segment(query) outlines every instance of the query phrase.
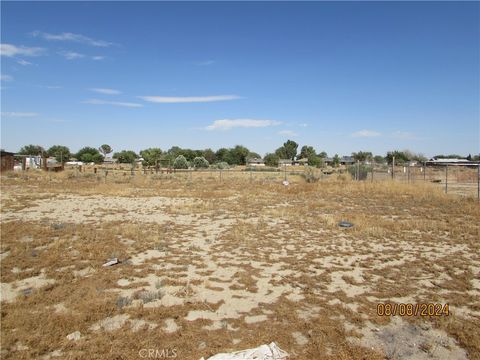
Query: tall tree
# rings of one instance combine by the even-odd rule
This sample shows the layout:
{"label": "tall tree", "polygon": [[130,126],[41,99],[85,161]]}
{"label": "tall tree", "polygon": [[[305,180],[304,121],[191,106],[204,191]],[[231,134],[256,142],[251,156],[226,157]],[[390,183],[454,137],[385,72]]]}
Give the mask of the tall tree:
{"label": "tall tree", "polygon": [[59,145],[52,145],[47,151],[48,155],[51,157],[55,157],[58,163],[59,162],[64,163],[68,161],[71,155],[69,148],[65,146]]}
{"label": "tall tree", "polygon": [[85,147],[81,149],[75,154],[76,159],[80,161],[88,163],[92,162],[99,163],[103,162],[103,157],[96,148],[90,147]]}
{"label": "tall tree", "polygon": [[140,151],[140,155],[143,159],[142,165],[145,166],[152,166],[161,165],[159,161],[161,158],[162,154],[162,150],[159,148],[149,148]]}
{"label": "tall tree", "polygon": [[216,155],[214,151],[209,148],[204,150],[203,151],[203,157],[211,164],[215,163],[216,159]]}
{"label": "tall tree", "polygon": [[287,140],[283,145],[285,149],[286,154],[288,159],[295,160],[297,153],[298,144],[294,141],[290,140]]}
{"label": "tall tree", "polygon": [[21,148],[19,152],[20,155],[33,155],[31,156],[41,155],[45,153],[45,149],[41,146],[40,145],[36,145],[30,144],[31,145],[26,145]]}
{"label": "tall tree", "polygon": [[113,158],[118,160],[119,163],[130,163],[130,164],[134,163],[138,156],[137,155],[134,151],[130,150],[122,150],[121,152],[117,152],[113,154]]}
{"label": "tall tree", "polygon": [[361,151],[357,152],[353,152],[352,155],[355,161],[365,162],[366,161],[371,160],[373,156],[371,152]]}
{"label": "tall tree", "polygon": [[104,144],[99,147],[100,154],[101,153],[102,153],[104,157],[108,154],[112,152],[114,150],[108,144]]}
{"label": "tall tree", "polygon": [[267,153],[264,158],[265,164],[266,166],[277,167],[279,162],[279,158],[277,154],[271,153]]}

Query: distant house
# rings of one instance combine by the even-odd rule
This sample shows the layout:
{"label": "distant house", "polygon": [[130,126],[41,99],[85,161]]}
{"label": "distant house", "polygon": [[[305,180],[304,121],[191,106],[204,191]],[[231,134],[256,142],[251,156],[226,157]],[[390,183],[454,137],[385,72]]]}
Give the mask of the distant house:
{"label": "distant house", "polygon": [[353,157],[349,156],[342,156],[344,157],[340,158],[340,164],[343,165],[351,165],[355,163],[355,161]]}
{"label": "distant house", "polygon": [[117,159],[115,159],[111,157],[105,157],[103,161],[104,164],[113,164],[117,163]]}
{"label": "distant house", "polygon": [[480,164],[480,162],[470,161],[466,159],[460,158],[433,158],[426,162],[427,167],[428,166],[442,166],[449,165],[458,166],[465,165],[476,166]]}
{"label": "distant house", "polygon": [[308,165],[308,158],[300,158],[302,159],[295,160],[293,163],[293,165],[295,165],[299,166],[300,165],[304,165],[302,166]]}
{"label": "distant house", "polygon": [[324,164],[328,166],[331,166],[333,163],[334,162],[332,157],[325,157],[324,160]]}
{"label": "distant house", "polygon": [[1,170],[2,174],[4,171],[13,171],[14,169],[14,153],[3,151],[1,151]]}
{"label": "distant house", "polygon": [[263,159],[259,158],[252,158],[247,160],[247,165],[250,166],[265,166],[265,163]]}
{"label": "distant house", "polygon": [[279,159],[278,164],[280,166],[291,166],[293,163],[293,161],[289,159]]}

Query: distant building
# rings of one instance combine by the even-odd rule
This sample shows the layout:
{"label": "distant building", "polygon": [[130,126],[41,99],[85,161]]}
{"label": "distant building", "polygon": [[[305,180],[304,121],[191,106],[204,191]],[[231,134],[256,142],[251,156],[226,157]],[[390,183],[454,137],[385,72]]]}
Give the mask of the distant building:
{"label": "distant building", "polygon": [[1,170],[2,174],[4,171],[13,171],[14,169],[14,153],[3,151],[1,151]]}
{"label": "distant building", "polygon": [[265,163],[263,159],[259,158],[252,158],[247,160],[247,165],[250,166],[265,166]]}
{"label": "distant building", "polygon": [[302,159],[295,160],[293,163],[293,164],[298,166],[299,165],[304,165],[302,166],[308,165],[308,158],[300,158]]}
{"label": "distant building", "polygon": [[464,165],[471,166],[479,166],[480,162],[476,161],[470,161],[466,159],[458,158],[433,158],[426,162],[427,167],[428,166],[443,166],[447,165],[460,166],[466,166]]}
{"label": "distant building", "polygon": [[353,157],[349,156],[342,156],[344,157],[340,158],[340,164],[343,165],[351,165],[355,163],[355,161]]}
{"label": "distant building", "polygon": [[117,163],[117,159],[115,159],[111,157],[105,157],[103,161],[104,164],[113,164]]}
{"label": "distant building", "polygon": [[279,159],[278,164],[280,166],[291,166],[293,162],[292,160],[288,159]]}

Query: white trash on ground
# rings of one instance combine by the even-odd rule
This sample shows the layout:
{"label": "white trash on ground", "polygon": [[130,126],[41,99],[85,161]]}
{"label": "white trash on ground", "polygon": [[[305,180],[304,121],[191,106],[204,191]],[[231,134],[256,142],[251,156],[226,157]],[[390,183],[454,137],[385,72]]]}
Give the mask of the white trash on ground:
{"label": "white trash on ground", "polygon": [[[282,350],[273,342],[268,345],[262,345],[256,348],[240,351],[229,353],[224,353],[218,354],[208,358],[207,360],[281,360],[288,359],[289,355],[288,353]],[[200,360],[205,360],[203,356]]]}
{"label": "white trash on ground", "polygon": [[110,260],[102,265],[103,267],[107,267],[118,264],[120,263],[118,259],[119,258],[114,258]]}

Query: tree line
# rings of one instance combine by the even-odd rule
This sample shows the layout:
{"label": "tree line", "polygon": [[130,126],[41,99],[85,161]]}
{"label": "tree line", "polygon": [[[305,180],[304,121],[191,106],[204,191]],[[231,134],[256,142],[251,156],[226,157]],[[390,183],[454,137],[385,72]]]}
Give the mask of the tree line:
{"label": "tree line", "polygon": [[[220,168],[235,165],[246,165],[249,159],[262,159],[260,155],[241,145],[230,148],[221,148],[215,151],[209,148],[202,150],[187,149],[174,146],[165,151],[157,147],[141,150],[138,154],[132,150],[122,150],[114,153],[112,147],[106,143],[97,148],[91,147],[83,147],[77,153],[72,153],[68,147],[63,145],[55,145],[45,150],[41,145],[24,145],[17,154],[21,155],[44,156],[55,157],[58,162],[64,163],[73,158],[86,163],[103,163],[106,156],[113,153],[112,158],[121,163],[133,163],[141,157],[143,166],[172,166],[178,168],[188,168],[189,166],[197,168],[207,167],[214,165]],[[323,166],[328,155],[325,151],[317,152],[313,146],[303,145],[298,152],[299,145],[295,141],[287,140],[284,144],[271,153],[267,153],[263,158],[266,166],[278,166],[280,159],[294,160],[306,159],[309,166],[319,167]],[[358,151],[351,154],[354,161],[365,162],[374,162],[380,164],[391,164],[394,157],[396,164],[400,165],[410,161],[424,162],[428,159],[421,154],[406,150],[389,151],[386,155],[374,155],[368,151]],[[330,160],[333,166],[338,166],[343,159],[336,153]],[[433,158],[463,158],[455,154],[449,155],[438,155]],[[479,161],[480,155],[473,156],[469,154],[465,159]]]}

